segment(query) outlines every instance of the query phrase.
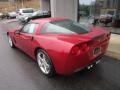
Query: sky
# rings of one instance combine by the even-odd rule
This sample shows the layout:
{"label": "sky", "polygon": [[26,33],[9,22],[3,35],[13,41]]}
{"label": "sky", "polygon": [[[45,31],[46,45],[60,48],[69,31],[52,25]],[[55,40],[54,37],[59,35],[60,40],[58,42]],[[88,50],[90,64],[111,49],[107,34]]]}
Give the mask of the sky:
{"label": "sky", "polygon": [[80,2],[80,4],[84,4],[88,5],[91,4],[92,1],[96,1],[94,0],[79,0]]}

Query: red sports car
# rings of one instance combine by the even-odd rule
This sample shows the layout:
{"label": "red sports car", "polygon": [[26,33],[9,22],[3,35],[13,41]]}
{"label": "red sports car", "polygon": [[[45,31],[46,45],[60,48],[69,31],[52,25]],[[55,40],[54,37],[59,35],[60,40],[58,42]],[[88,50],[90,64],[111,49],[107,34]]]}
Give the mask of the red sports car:
{"label": "red sports car", "polygon": [[19,48],[35,60],[37,61],[40,68],[41,72],[47,76],[51,76],[55,74],[55,73],[63,75],[67,75],[82,69],[86,67],[91,68],[95,63],[96,65],[106,51],[107,49],[110,37],[110,32],[107,31],[100,28],[92,27],[86,27],[78,23],[68,19],[64,18],[42,18],[44,19],[39,19],[33,20],[24,25],[21,29],[17,30],[11,30],[8,32],[7,33],[9,43],[12,48],[15,47]]}

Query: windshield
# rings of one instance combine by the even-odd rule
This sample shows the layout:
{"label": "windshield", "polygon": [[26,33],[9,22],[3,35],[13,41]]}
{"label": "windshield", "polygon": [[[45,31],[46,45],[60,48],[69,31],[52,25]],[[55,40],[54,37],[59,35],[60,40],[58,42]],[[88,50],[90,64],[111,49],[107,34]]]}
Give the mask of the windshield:
{"label": "windshield", "polygon": [[46,24],[43,29],[42,32],[43,33],[60,34],[81,34],[88,33],[90,30],[90,28],[88,28],[78,23],[71,20],[61,20],[59,21],[54,21]]}

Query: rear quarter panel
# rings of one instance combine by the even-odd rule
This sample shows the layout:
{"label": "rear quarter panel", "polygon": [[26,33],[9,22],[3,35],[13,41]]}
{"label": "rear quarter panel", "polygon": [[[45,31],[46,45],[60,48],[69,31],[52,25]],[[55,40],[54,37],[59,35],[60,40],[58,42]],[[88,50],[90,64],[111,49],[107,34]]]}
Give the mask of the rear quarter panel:
{"label": "rear quarter panel", "polygon": [[73,45],[74,44],[71,44],[67,42],[56,39],[58,38],[49,37],[42,35],[41,36],[37,36],[36,39],[39,44],[38,47],[39,47],[46,51],[47,53],[50,57],[57,73],[61,73],[64,72],[65,66],[66,63],[71,49]]}

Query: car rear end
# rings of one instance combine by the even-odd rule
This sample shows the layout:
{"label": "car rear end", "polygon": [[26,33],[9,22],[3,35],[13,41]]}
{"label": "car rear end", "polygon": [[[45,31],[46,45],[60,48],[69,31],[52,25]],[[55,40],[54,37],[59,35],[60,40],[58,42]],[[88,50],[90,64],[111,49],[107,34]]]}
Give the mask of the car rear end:
{"label": "car rear end", "polygon": [[[60,20],[53,19],[55,20],[51,22],[46,24],[43,28],[41,32],[43,34],[51,34],[56,36],[53,38],[58,38],[53,41],[58,40],[62,41],[60,42],[62,43],[57,43],[59,47],[60,45],[61,47],[62,48],[57,48],[55,53],[58,55],[53,54],[53,56],[51,55],[52,57],[56,72],[60,74],[65,75],[73,73],[77,71],[93,64],[94,63],[98,63],[98,62],[105,53],[107,49],[109,42],[110,36],[110,32],[106,31],[108,30],[102,30],[104,29],[89,26],[87,27],[85,26],[70,20],[66,19],[58,19]],[[62,49],[66,50],[68,52],[64,53]],[[63,43],[64,41],[64,45]],[[66,44],[67,42],[67,46]],[[53,47],[55,47],[54,45]],[[58,57],[55,57],[56,56]]]}
{"label": "car rear end", "polygon": [[70,74],[71,73],[76,72],[86,67],[91,67],[96,64],[98,63],[105,53],[107,49],[109,42],[110,37],[110,33],[108,33],[106,34],[99,35],[97,36],[92,38],[92,39],[87,41],[87,42],[75,44],[72,48],[69,54],[69,56],[65,66],[66,66],[65,69],[66,74]]}
{"label": "car rear end", "polygon": [[33,14],[34,10],[35,9],[29,8],[23,8],[25,9],[20,9],[17,14],[17,18],[20,20],[23,20],[27,17],[31,16]]}

